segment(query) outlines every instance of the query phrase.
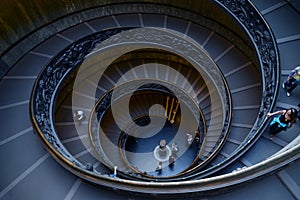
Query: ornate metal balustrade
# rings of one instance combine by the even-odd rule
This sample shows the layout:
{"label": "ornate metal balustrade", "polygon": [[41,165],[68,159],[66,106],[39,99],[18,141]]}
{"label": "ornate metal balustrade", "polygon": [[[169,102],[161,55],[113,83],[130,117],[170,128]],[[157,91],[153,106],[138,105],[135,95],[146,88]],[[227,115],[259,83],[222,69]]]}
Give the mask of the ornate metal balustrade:
{"label": "ornate metal balustrade", "polygon": [[[204,139],[206,135],[206,125],[204,115],[195,101],[191,99],[189,95],[175,86],[169,83],[156,80],[139,80],[140,83],[137,85],[143,85],[133,92],[137,95],[142,92],[151,92],[154,94],[159,93],[164,94],[163,96],[175,97],[179,97],[184,104],[195,118],[199,120],[198,125],[198,129],[201,133],[201,137],[199,139],[199,149],[198,156],[196,157],[194,162],[198,161],[202,157],[201,152],[204,145]],[[91,113],[90,126],[90,136],[96,150],[102,158],[102,160],[107,160],[106,164],[107,163],[111,163],[109,168],[113,168],[113,163],[109,162],[107,157],[101,146],[101,140],[100,135],[105,134],[99,128],[105,114],[109,109],[114,102],[120,100],[126,96],[132,94],[129,88],[133,87],[130,85],[136,85],[136,81],[132,81],[127,83],[117,90],[124,92],[116,95],[119,98],[113,101],[112,100],[112,91],[109,92],[100,99],[97,103],[94,110],[95,113]],[[118,147],[122,156],[123,160],[120,160],[120,162],[128,163],[124,151],[124,145],[128,136],[128,130],[130,132],[130,124],[134,123],[139,125],[144,121],[138,118],[136,119],[128,119],[128,122],[125,123],[125,128],[119,127],[121,128],[120,133],[116,132],[113,137],[119,138]],[[130,172],[123,172],[122,176],[124,173],[136,179],[149,181],[153,181],[158,180],[158,177],[152,178],[149,176],[144,176],[143,172],[138,171],[128,164],[129,168],[136,173]],[[141,116],[147,116],[148,113],[140,113]],[[171,178],[162,177],[166,181]],[[152,102],[140,102],[142,104],[150,103]],[[184,175],[184,172],[178,175],[178,177]],[[215,147],[219,147],[219,143],[216,143]],[[147,118],[149,123],[151,117]],[[176,91],[176,95],[172,92]],[[161,118],[166,117],[164,116],[160,116]],[[206,161],[204,159],[202,162]],[[175,180],[177,178],[172,178]]]}
{"label": "ornate metal balustrade", "polygon": [[[121,44],[125,38],[119,37],[110,39],[109,36],[120,33],[126,29],[119,29],[114,31],[107,31],[103,33],[93,35],[76,43],[68,48],[65,53],[60,55],[50,63],[44,71],[39,76],[32,95],[31,109],[33,122],[44,142],[50,145],[47,147],[54,152],[56,151],[58,159],[70,164],[75,163],[77,167],[84,168],[84,166],[75,159],[62,145],[57,136],[55,127],[53,123],[53,105],[55,104],[57,93],[60,89],[63,82],[66,77],[71,74],[73,70],[77,68],[79,64],[81,65],[86,56],[90,53],[95,54],[101,46],[105,47],[108,46],[110,41],[116,41],[116,39],[121,39]],[[207,69],[201,68],[202,72],[200,74],[205,76],[209,81],[207,82],[211,84],[209,89],[215,91],[212,96],[213,102],[223,102],[224,108],[220,110],[226,113],[226,111],[230,106],[230,101],[228,101],[228,90],[223,90],[226,86],[224,78],[218,74],[218,67],[211,65]],[[191,58],[201,66],[205,66],[207,63],[211,63],[203,51],[201,54],[198,50],[200,57],[196,55],[197,48],[190,44],[180,40],[177,38],[177,46],[181,53]],[[153,31],[149,30],[139,30],[135,33],[127,29],[132,34],[137,34],[132,44],[139,41],[141,36],[148,36],[145,38],[151,38],[150,42],[153,42],[164,37],[167,42],[171,37],[171,36],[176,37],[176,35],[172,35],[172,33],[168,33],[164,36],[158,33],[164,33],[157,29]],[[227,115],[220,115],[225,117],[223,126],[220,129],[220,138],[222,138],[220,143],[216,144],[216,147],[220,147],[220,144],[225,141],[225,137],[229,126],[228,121],[230,117],[227,112]],[[171,43],[166,43],[164,47],[167,45],[174,45],[174,41]],[[212,85],[219,85],[214,89]],[[172,88],[173,92],[176,88]],[[97,47],[96,50],[92,47]],[[185,102],[189,102],[187,99]]]}
{"label": "ornate metal balustrade", "polygon": [[93,50],[97,44],[115,34],[119,33],[123,30],[128,30],[126,29],[115,29],[101,32],[74,44],[69,47],[55,58],[51,62],[42,72],[36,80],[33,91],[32,92],[30,104],[31,119],[34,127],[50,152],[53,152],[56,158],[65,162],[72,166],[73,164],[77,167],[84,169],[85,167],[76,160],[65,148],[57,136],[53,120],[53,112],[56,96],[63,81],[85,58],[85,56]]}
{"label": "ornate metal balustrade", "polygon": [[251,40],[253,47],[256,51],[260,66],[262,84],[263,96],[258,117],[253,127],[248,135],[231,157],[227,158],[218,165],[207,170],[199,173],[197,177],[203,177],[213,173],[220,169],[225,167],[236,160],[252,146],[262,134],[267,124],[267,113],[271,111],[274,108],[279,91],[278,86],[280,74],[279,58],[277,45],[275,39],[271,30],[266,22],[259,12],[249,1],[243,0],[232,0],[228,1],[224,0],[217,0],[216,2],[231,15],[234,20],[241,25]]}
{"label": "ornate metal balustrade", "polygon": [[[99,43],[110,37],[127,29],[120,28],[101,32],[81,41],[76,42],[53,60],[42,72],[37,79],[32,94],[30,105],[32,122],[36,130],[50,152],[55,157],[67,168],[72,171],[76,170],[76,174],[83,178],[99,184],[100,182],[93,180],[96,176],[101,182],[101,184],[123,190],[128,190],[128,184],[130,184],[130,191],[144,193],[148,193],[151,187],[151,193],[159,194],[174,193],[182,194],[203,192],[203,196],[208,191],[221,189],[241,183],[271,172],[295,159],[297,151],[298,153],[300,148],[294,148],[282,155],[270,159],[270,162],[266,161],[265,165],[259,164],[249,169],[238,172],[212,178],[187,181],[179,181],[175,183],[146,183],[138,181],[134,181],[114,179],[101,175],[91,173],[67,151],[57,137],[53,123],[53,109],[57,92],[65,78],[70,74]],[[246,1],[230,0],[226,1],[220,0],[213,3],[218,5],[242,27],[252,42],[253,48],[256,51],[261,69],[262,79],[263,97],[259,115],[248,137],[236,152],[234,156],[219,164],[224,167],[231,163],[235,160],[251,146],[261,134],[266,124],[266,114],[273,109],[278,94],[279,72],[278,50],[272,33],[267,24],[259,13],[250,2]],[[208,171],[202,172],[186,178],[198,178],[205,174],[212,174],[216,169],[212,168]],[[271,166],[268,164],[278,164],[278,167]]]}

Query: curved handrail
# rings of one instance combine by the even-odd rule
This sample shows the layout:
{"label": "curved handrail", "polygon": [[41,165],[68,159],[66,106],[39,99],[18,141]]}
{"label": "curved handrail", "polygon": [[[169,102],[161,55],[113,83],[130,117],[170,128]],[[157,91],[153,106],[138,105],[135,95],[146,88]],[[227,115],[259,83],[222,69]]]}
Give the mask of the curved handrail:
{"label": "curved handrail", "polygon": [[[300,157],[300,144],[283,153],[263,161],[250,167],[246,168],[223,175],[213,177],[194,180],[190,180],[177,182],[147,182],[133,181],[121,179],[113,179],[106,176],[100,176],[105,185],[120,189],[121,190],[127,190],[130,184],[130,192],[137,192],[141,194],[149,194],[149,188],[151,188],[151,194],[160,195],[172,194],[181,195],[193,194],[199,197],[206,197],[212,194],[210,193],[216,194],[220,193],[225,189],[230,189],[236,187],[236,185],[247,182],[265,175],[273,173],[276,171],[281,169],[286,166]],[[88,179],[90,174],[86,173],[82,178]],[[110,182],[113,180],[115,185]]]}
{"label": "curved handrail", "polygon": [[[255,126],[252,130],[250,135],[245,142],[252,143],[256,140],[266,124],[266,121],[265,117],[267,112],[273,109],[275,100],[278,94],[278,90],[277,86],[279,81],[279,69],[278,54],[276,44],[273,35],[261,16],[255,19],[253,15],[257,15],[256,11],[250,3],[246,1],[236,2],[233,6],[237,5],[245,9],[235,9],[236,7],[230,11],[236,18],[239,23],[243,24],[245,21],[241,22],[237,15],[245,10],[252,15],[251,21],[254,19],[253,23],[248,23],[251,25],[256,24],[258,19],[263,21],[261,25],[263,31],[248,32],[254,44],[259,46],[259,43],[263,42],[263,48],[257,48],[258,55],[263,73],[263,87],[264,93],[263,102],[261,106],[259,117],[256,122]],[[161,184],[157,183],[144,183],[118,179],[112,179],[120,184],[117,186],[110,183],[111,179],[104,176],[98,176],[103,180],[103,184],[126,190],[125,186],[126,184],[126,188],[128,183],[132,184],[131,190],[135,186],[142,186],[143,188],[137,191],[147,193],[142,189],[146,186],[155,188],[154,193],[165,193],[167,188],[163,187],[164,191],[158,187],[163,186],[176,186],[176,190],[178,190],[178,185],[182,186],[181,192],[188,188],[191,192],[196,191],[201,191],[201,186],[205,185],[206,189],[212,189],[213,184],[219,188],[228,186],[243,182],[270,172],[279,168],[275,167],[270,167],[270,164],[277,164],[281,166],[285,165],[292,160],[298,158],[299,147],[297,147],[271,159],[265,162],[263,166],[259,165],[254,166],[236,173],[215,177],[210,179],[206,179],[182,182]],[[55,151],[59,151],[68,158],[69,156],[66,150],[61,148],[60,144],[53,135],[49,121],[49,119],[44,120],[45,118],[41,111],[48,111],[47,105],[51,107],[50,101],[53,103],[53,97],[47,96],[48,91],[36,85],[43,84],[42,82],[36,83],[35,84],[37,89],[33,91],[33,95],[39,92],[38,99],[33,102],[32,97],[30,105],[36,109],[38,114],[32,114],[32,120],[34,124],[43,126],[43,129],[39,130],[40,135],[45,134],[42,138],[46,144],[48,142],[53,145],[47,145],[51,152],[59,161],[64,160],[63,165],[70,170],[77,169],[80,176],[85,179],[92,178],[91,173],[86,171],[74,160],[70,161],[63,158],[63,156],[56,154]],[[65,62],[61,70],[55,71],[51,69],[43,74],[44,75],[48,74],[55,81],[55,77],[59,77],[66,72],[68,73],[71,69]],[[35,107],[37,102],[43,102],[50,103],[40,107]],[[246,149],[245,145],[244,148],[238,151],[243,153]],[[225,5],[226,2],[220,1],[220,5]],[[253,173],[251,175],[244,173],[249,171]],[[49,90],[57,90],[50,86]],[[249,11],[247,6],[251,6],[251,11]],[[46,117],[52,118],[51,115]],[[268,46],[264,45],[268,42]],[[225,182],[227,186],[223,186]],[[259,37],[259,40],[254,39]],[[236,178],[239,178],[237,182]],[[176,193],[175,189],[173,192]]]}
{"label": "curved handrail", "polygon": [[242,26],[252,42],[253,45],[256,50],[259,59],[261,70],[261,74],[263,98],[260,107],[258,117],[253,127],[248,135],[236,150],[231,157],[227,158],[217,165],[199,173],[198,178],[204,177],[215,172],[220,169],[224,168],[235,161],[251,147],[259,138],[267,125],[267,113],[274,109],[279,90],[278,86],[280,81],[280,76],[279,55],[276,41],[272,32],[267,23],[256,8],[252,4],[250,1],[240,1],[232,0],[234,1],[216,0],[216,3],[232,16],[234,20]]}
{"label": "curved handrail", "polygon": [[101,41],[105,38],[127,29],[115,29],[113,30],[104,31],[95,35],[94,36],[93,40],[88,40],[84,39],[70,46],[56,57],[44,68],[35,81],[31,95],[30,102],[30,116],[34,128],[46,146],[52,154],[58,154],[54,157],[57,157],[59,162],[65,162],[75,166],[84,168],[86,168],[71,155],[61,142],[56,133],[56,129],[53,123],[53,119],[55,100],[63,81],[85,58],[86,54],[90,52],[97,44],[97,42]]}
{"label": "curved handrail", "polygon": [[[35,87],[33,92],[32,103],[31,102],[33,120],[36,127],[43,129],[45,125],[42,121],[36,120],[44,117],[43,113],[47,113],[47,114],[53,110],[52,106],[55,102],[56,94],[59,89],[61,83],[66,75],[76,68],[79,63],[81,63],[87,53],[88,53],[102,40],[108,37],[108,35],[113,35],[123,31],[131,28],[126,29],[108,30],[101,33],[95,35],[87,40],[83,39],[70,47],[64,52],[58,58],[53,60],[42,73],[38,76],[39,86],[36,82]],[[47,127],[52,136],[50,143],[51,144],[53,137],[56,143],[58,143],[54,145],[62,148],[57,148],[57,151],[63,155],[68,155],[64,158],[71,158],[72,162],[76,163],[76,159],[72,157],[59,141],[55,133],[55,128],[51,119],[53,118],[49,113],[49,124]],[[217,77],[216,70],[209,75]],[[51,87],[46,87],[46,89],[44,84],[52,84]],[[188,50],[194,53],[195,49],[188,48],[190,49]],[[39,106],[44,108],[44,111],[39,110]],[[211,81],[222,81],[217,78]],[[67,70],[67,73],[65,75],[63,70]],[[45,131],[41,131],[41,135],[43,135]],[[48,96],[53,96],[49,100]],[[46,137],[47,138],[50,134],[47,134]],[[220,94],[220,99],[222,96]],[[39,104],[43,104],[42,106]],[[47,96],[43,95],[46,94]]]}
{"label": "curved handrail", "polygon": [[[110,104],[112,104],[115,102],[111,102],[111,94],[113,90],[121,86],[119,85],[107,92],[106,91],[106,95],[103,95],[101,99],[98,100],[96,104],[91,113],[91,115],[89,124],[89,131],[91,140],[94,146],[96,149],[95,151],[100,155],[101,151],[101,149],[97,148],[102,145],[96,145],[96,144],[100,144],[100,140],[99,135],[100,135],[97,123],[101,123],[104,114],[110,106]],[[191,112],[196,112],[196,111],[200,113],[200,119],[199,123],[202,131],[205,136],[206,134],[206,124],[204,120],[203,122],[204,116],[204,115],[198,105],[197,102],[190,97],[188,93],[181,91],[182,96],[183,95],[187,97],[181,99],[187,106],[188,108],[192,104],[194,105],[194,108],[190,108]],[[156,80],[157,83],[164,83],[159,88],[157,84],[154,84],[156,85],[151,84],[146,87],[139,88],[136,92],[141,91],[147,90],[148,91],[155,91],[162,92],[171,96],[175,95],[170,91],[163,88],[167,88],[163,85],[169,85],[168,89],[169,88],[173,88],[172,92],[176,86],[171,83],[164,81],[159,80],[161,81]],[[117,101],[127,95],[127,93],[130,94],[129,90],[124,89],[120,89],[118,90],[124,91],[120,97],[118,94],[118,98],[113,101]],[[150,82],[151,83],[153,79],[142,79],[145,83]],[[131,123],[133,119],[128,119],[127,125]],[[96,125],[96,129],[94,132],[92,126],[94,124]],[[185,101],[191,101],[192,103],[186,103]],[[135,79],[134,81],[130,81],[130,83],[135,82],[137,81]],[[102,152],[105,158],[106,157],[104,152]],[[116,135],[116,137],[117,137],[121,138],[123,138]],[[200,157],[201,155],[200,154],[196,157]],[[122,85],[123,85],[127,83],[123,83]],[[196,116],[198,115],[194,113]],[[203,144],[202,142],[202,146],[203,148]],[[179,87],[178,90],[180,90]],[[98,121],[96,122],[93,121]],[[97,146],[96,148],[95,145]],[[199,153],[201,152],[200,150]]]}

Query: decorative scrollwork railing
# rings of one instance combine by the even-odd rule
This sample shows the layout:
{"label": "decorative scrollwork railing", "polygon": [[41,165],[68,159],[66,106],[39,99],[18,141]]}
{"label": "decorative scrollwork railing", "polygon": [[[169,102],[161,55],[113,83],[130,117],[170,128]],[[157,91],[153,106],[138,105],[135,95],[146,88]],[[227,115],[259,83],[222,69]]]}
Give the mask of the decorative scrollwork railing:
{"label": "decorative scrollwork railing", "polygon": [[[260,130],[262,126],[265,122],[267,112],[273,109],[278,93],[278,87],[279,78],[280,72],[278,50],[275,39],[272,32],[267,23],[256,8],[249,1],[243,0],[233,0],[229,1],[223,0],[216,0],[227,12],[231,14],[236,21],[241,24],[241,25],[248,34],[250,38],[257,53],[259,60],[262,74],[261,75],[263,87],[263,95],[262,104],[260,110],[259,117],[254,125],[252,133],[254,134],[256,131]],[[252,134],[249,134],[249,140],[252,136]]]}
{"label": "decorative scrollwork railing", "polygon": [[234,152],[232,156],[221,162],[218,166],[214,166],[205,171],[199,172],[196,176],[200,178],[213,173],[222,168],[226,167],[237,159],[246,151],[251,147],[260,136],[265,128],[267,121],[267,113],[271,111],[274,108],[278,94],[278,85],[280,73],[278,50],[275,39],[272,32],[267,23],[256,8],[252,4],[252,3],[246,0],[232,0],[228,1],[224,0],[216,0],[217,4],[233,17],[235,21],[241,25],[249,37],[252,42],[253,47],[256,51],[260,66],[262,85],[262,91],[263,95],[258,117],[255,122],[250,132],[240,145]]}
{"label": "decorative scrollwork railing", "polygon": [[[100,42],[106,38],[123,30],[121,29],[115,29],[102,32],[93,36],[91,40],[82,43],[78,42],[67,49],[63,54],[56,57],[39,76],[35,84],[30,103],[31,109],[31,116],[34,126],[44,142],[47,144],[47,147],[57,159],[62,160],[72,168],[79,169],[78,174],[87,179],[93,179],[93,176],[88,177],[84,176],[89,172],[84,171],[84,168],[63,146],[55,133],[55,128],[53,125],[53,104],[56,97],[55,95],[61,83],[68,74],[72,72],[88,53]],[[250,147],[249,143],[254,143],[255,139],[259,136],[266,123],[266,113],[273,109],[278,92],[279,72],[278,52],[273,35],[267,24],[259,13],[250,2],[246,1],[228,0],[213,1],[224,9],[226,13],[231,14],[236,21],[242,26],[252,42],[260,63],[262,75],[263,99],[260,110],[259,116],[251,132],[240,149],[236,152],[236,156]],[[259,165],[258,167],[254,167],[246,172],[240,171],[236,177],[235,174],[229,174],[224,177],[218,177],[214,179],[202,179],[190,181],[180,181],[172,183],[147,183],[114,179],[113,187],[128,191],[128,184],[130,184],[130,190],[147,193],[151,187],[151,193],[159,194],[162,193],[186,193],[188,188],[191,193],[195,192],[225,188],[251,179],[254,177],[258,177],[265,173],[269,173],[277,168],[273,166],[271,171],[271,166],[265,165],[266,166]],[[272,159],[270,163],[283,165],[287,163],[282,156],[280,158],[276,157]],[[104,185],[110,185],[111,180],[105,177],[99,176]],[[219,165],[226,166],[230,162],[227,160]],[[291,156],[295,156],[292,151]]]}
{"label": "decorative scrollwork railing", "polygon": [[[105,114],[109,109],[114,102],[130,94],[130,89],[132,85],[136,85],[136,81],[131,81],[127,83],[118,86],[105,94],[96,104],[91,114],[89,125],[89,129],[91,140],[93,143],[95,149],[103,160],[108,160],[106,155],[101,146],[100,135],[104,133],[102,133],[99,128]],[[198,128],[203,134],[200,144],[203,141],[206,134],[206,126],[204,116],[196,102],[186,93],[170,83],[164,82],[157,80],[150,80],[139,80],[139,85],[143,85],[136,90],[135,89],[135,93],[146,91],[159,92],[166,95],[173,96],[175,94],[171,91],[176,91],[177,97],[181,96],[180,97],[183,103],[187,106],[194,117],[200,116],[198,124],[199,126]],[[112,92],[118,87],[118,91],[123,93],[115,95],[119,97],[112,102]],[[123,138],[121,132],[115,134],[114,137],[119,138]],[[127,124],[132,124],[132,119],[128,119]],[[147,115],[147,113],[140,113],[140,115]],[[109,164],[109,161],[105,162]],[[145,103],[150,103],[148,102],[142,102]],[[218,146],[218,144],[215,145]]]}
{"label": "decorative scrollwork railing", "polygon": [[95,34],[91,37],[75,43],[70,46],[64,51],[60,55],[56,56],[37,78],[31,96],[30,109],[31,115],[31,119],[35,129],[39,134],[39,135],[44,142],[49,150],[54,153],[55,157],[63,160],[71,165],[75,165],[80,168],[84,169],[84,166],[79,162],[66,150],[58,137],[53,123],[54,103],[59,87],[67,76],[84,60],[85,56],[93,50],[97,44],[113,35],[121,32],[121,31],[127,29],[114,29],[105,31]]}

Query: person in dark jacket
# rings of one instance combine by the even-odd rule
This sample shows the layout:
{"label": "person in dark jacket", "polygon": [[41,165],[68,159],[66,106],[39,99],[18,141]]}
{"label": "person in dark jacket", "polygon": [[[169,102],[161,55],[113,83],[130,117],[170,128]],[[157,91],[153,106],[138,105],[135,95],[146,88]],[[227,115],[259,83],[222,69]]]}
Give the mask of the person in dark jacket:
{"label": "person in dark jacket", "polygon": [[295,122],[297,118],[298,113],[297,109],[293,108],[289,108],[288,110],[281,110],[271,113],[267,113],[267,117],[272,117],[270,116],[278,115],[274,117],[273,118],[269,125],[268,132],[270,135],[272,139],[273,137],[273,136],[279,133],[284,130],[286,130],[292,126]]}
{"label": "person in dark jacket", "polygon": [[290,96],[292,91],[300,84],[300,66],[298,66],[292,70],[289,74],[287,80],[284,81],[282,85],[283,88],[286,89],[286,95],[289,96]]}

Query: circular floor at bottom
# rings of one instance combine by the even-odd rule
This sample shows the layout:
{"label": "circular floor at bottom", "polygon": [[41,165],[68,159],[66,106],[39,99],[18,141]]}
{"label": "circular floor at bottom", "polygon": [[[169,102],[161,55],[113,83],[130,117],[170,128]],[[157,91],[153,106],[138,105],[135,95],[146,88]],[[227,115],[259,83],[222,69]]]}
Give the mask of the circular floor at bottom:
{"label": "circular floor at bottom", "polygon": [[[188,144],[187,139],[187,133],[194,133],[193,129],[187,132],[178,132],[178,128],[176,124],[171,124],[168,120],[163,127],[159,132],[153,135],[151,125],[146,132],[144,128],[143,138],[129,135],[126,141],[125,146],[125,156],[129,164],[134,168],[141,172],[150,176],[164,177],[175,176],[180,173],[187,169],[193,162],[197,156],[199,149],[200,144],[195,140],[193,140],[192,144]],[[159,156],[159,144],[161,140],[166,140],[166,145],[167,150],[166,154],[169,155],[171,147],[173,142],[177,143],[179,150],[174,156],[175,162],[170,165],[169,160],[165,155]],[[159,161],[162,161],[162,169],[157,171]],[[150,137],[144,137],[149,133]]]}

